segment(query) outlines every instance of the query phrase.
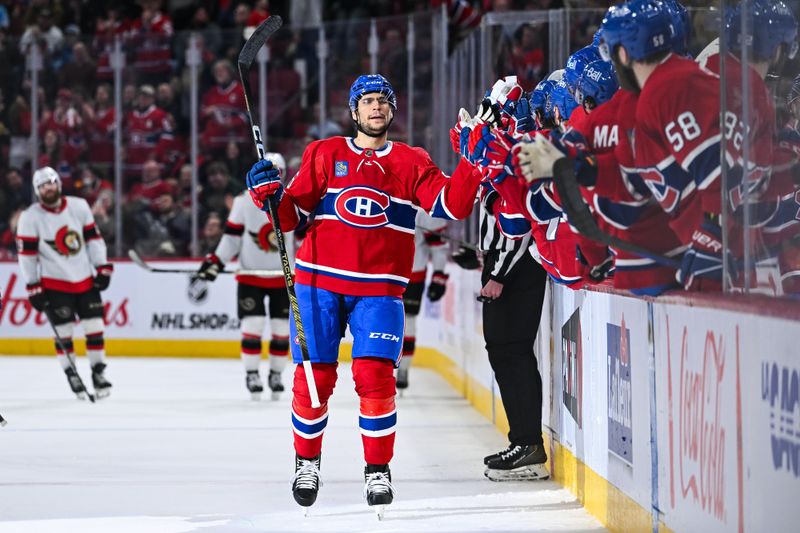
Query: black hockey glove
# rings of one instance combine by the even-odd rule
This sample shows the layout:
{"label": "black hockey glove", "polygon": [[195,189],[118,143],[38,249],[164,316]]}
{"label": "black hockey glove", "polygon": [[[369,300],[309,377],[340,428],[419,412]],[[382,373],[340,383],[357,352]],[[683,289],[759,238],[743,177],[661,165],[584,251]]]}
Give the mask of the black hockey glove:
{"label": "black hockey glove", "polygon": [[218,275],[220,271],[224,269],[224,265],[216,255],[212,253],[206,256],[196,275],[197,278],[207,281],[214,281]]}
{"label": "black hockey glove", "polygon": [[481,267],[477,252],[473,249],[462,246],[455,252],[451,256],[454,262],[460,267],[467,270],[475,270]]}
{"label": "black hockey glove", "polygon": [[435,271],[432,275],[431,281],[428,287],[427,294],[428,299],[432,302],[436,302],[442,298],[446,290],[446,285],[449,275],[442,271]]}
{"label": "black hockey glove", "polygon": [[112,264],[104,264],[96,267],[97,273],[94,279],[94,287],[101,291],[106,290],[109,286],[111,278],[112,273],[114,268]]}
{"label": "black hockey glove", "polygon": [[48,300],[47,293],[43,287],[42,284],[37,282],[26,286],[29,302],[34,309],[41,312],[44,311],[48,304]]}

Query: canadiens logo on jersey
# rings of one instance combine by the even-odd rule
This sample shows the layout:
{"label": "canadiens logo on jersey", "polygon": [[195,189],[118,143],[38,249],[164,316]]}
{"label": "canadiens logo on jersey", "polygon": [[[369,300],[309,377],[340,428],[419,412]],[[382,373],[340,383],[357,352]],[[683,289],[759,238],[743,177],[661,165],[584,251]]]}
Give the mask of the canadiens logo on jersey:
{"label": "canadiens logo on jersey", "polygon": [[379,190],[363,186],[352,186],[339,191],[334,204],[334,209],[337,218],[348,225],[361,228],[376,228],[384,226],[390,222],[386,212],[391,203],[389,195]]}
{"label": "canadiens logo on jersey", "polygon": [[66,256],[73,256],[79,253],[82,247],[82,240],[79,234],[74,230],[65,225],[60,228],[56,233],[54,240],[50,241],[45,241],[51,248],[61,255]]}
{"label": "canadiens logo on jersey", "polygon": [[262,250],[266,252],[274,251],[278,249],[277,242],[277,238],[272,224],[265,224],[260,228],[259,232],[248,232],[255,244]]}
{"label": "canadiens logo on jersey", "polygon": [[335,161],[335,177],[343,177],[348,175],[349,165],[347,161]]}

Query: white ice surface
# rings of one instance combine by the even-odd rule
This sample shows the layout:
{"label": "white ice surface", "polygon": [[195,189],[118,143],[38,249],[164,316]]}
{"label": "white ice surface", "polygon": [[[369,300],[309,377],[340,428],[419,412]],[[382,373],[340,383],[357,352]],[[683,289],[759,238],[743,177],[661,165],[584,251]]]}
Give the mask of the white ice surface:
{"label": "white ice surface", "polygon": [[[115,388],[111,397],[95,405],[75,400],[54,358],[0,357],[0,412],[10,423],[0,430],[0,532],[29,533],[72,532],[87,533],[280,532],[351,532],[604,531],[570,493],[553,482],[494,483],[483,478],[482,456],[505,446],[505,438],[437,375],[425,369],[411,369],[411,388],[399,402],[396,454],[391,466],[397,495],[381,523],[362,499],[363,457],[357,425],[357,402],[348,365],[341,365],[338,386],[332,400],[322,459],[323,488],[307,519],[303,517],[290,492],[293,459],[289,392],[279,401],[251,402],[244,387],[244,373],[238,360],[112,358],[107,373]],[[84,378],[90,377],[83,357],[79,365]]]}

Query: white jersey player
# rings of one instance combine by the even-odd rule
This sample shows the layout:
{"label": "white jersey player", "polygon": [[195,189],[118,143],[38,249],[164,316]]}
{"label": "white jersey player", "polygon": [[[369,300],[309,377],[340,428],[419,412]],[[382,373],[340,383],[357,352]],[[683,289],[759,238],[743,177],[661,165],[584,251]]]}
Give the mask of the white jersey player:
{"label": "white jersey player", "polygon": [[445,293],[448,276],[445,272],[448,256],[448,248],[442,235],[447,227],[447,220],[433,217],[419,209],[415,221],[415,253],[410,281],[403,296],[405,316],[405,324],[403,344],[396,380],[396,387],[401,390],[408,387],[408,373],[415,350],[416,338],[416,318],[420,311],[425,284],[428,262],[432,265],[433,271],[427,293],[428,299],[432,302],[438,301]]}
{"label": "white jersey player", "polygon": [[[275,271],[275,276],[237,274],[237,312],[241,325],[241,355],[246,373],[246,385],[253,399],[259,399],[263,386],[259,372],[262,350],[262,337],[266,321],[265,297],[269,298],[269,308],[271,339],[269,345],[270,368],[267,383],[275,399],[284,389],[281,374],[286,365],[289,346],[289,302],[273,227],[270,221],[252,202],[247,191],[234,198],[233,205],[225,226],[224,234],[215,251],[206,257],[197,274],[200,279],[213,281],[226,264],[238,255],[240,269],[247,271]],[[282,154],[269,152],[266,156],[285,176],[286,166]],[[293,262],[294,248],[292,233],[286,233],[287,252]]]}
{"label": "white jersey player", "polygon": [[22,275],[27,285],[28,297],[33,308],[44,313],[53,324],[61,341],[56,343],[57,357],[68,378],[72,391],[82,399],[87,393],[69,357],[74,357],[72,338],[76,314],[86,336],[87,355],[91,365],[93,384],[98,398],[110,394],[111,384],[104,377],[105,362],[104,335],[104,307],[99,293],[109,286],[113,265],[108,263],[106,246],[97,228],[88,203],[83,198],[61,195],[61,178],[51,167],[42,167],[33,174],[33,185],[38,202],[28,207],[20,216],[17,232],[18,259]]}

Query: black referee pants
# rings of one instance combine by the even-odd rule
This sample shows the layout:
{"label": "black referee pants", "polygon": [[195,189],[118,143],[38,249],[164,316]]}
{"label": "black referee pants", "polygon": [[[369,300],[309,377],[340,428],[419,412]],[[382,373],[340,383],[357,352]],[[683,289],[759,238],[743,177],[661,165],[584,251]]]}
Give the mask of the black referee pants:
{"label": "black referee pants", "polygon": [[[546,282],[546,271],[526,252],[506,277],[501,295],[498,299],[483,305],[483,330],[490,364],[494,372],[510,427],[508,438],[512,445],[542,444],[542,381],[533,347],[541,318]],[[498,255],[489,252],[484,263],[482,281],[485,286]]]}

